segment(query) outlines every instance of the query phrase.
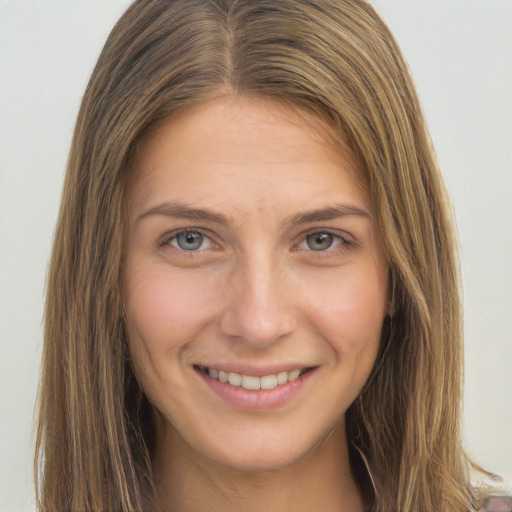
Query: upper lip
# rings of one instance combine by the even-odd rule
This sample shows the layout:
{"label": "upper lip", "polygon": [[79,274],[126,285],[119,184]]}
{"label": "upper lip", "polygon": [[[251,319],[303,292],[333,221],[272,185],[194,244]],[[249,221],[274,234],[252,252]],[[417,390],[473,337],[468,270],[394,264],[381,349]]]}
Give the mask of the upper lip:
{"label": "upper lip", "polygon": [[310,369],[315,367],[316,365],[297,363],[285,363],[279,364],[261,365],[234,363],[204,363],[193,365],[199,368],[213,368],[217,370],[221,370],[227,373],[236,373],[245,375],[262,377],[263,376],[277,374],[284,371],[291,371],[297,369]]}

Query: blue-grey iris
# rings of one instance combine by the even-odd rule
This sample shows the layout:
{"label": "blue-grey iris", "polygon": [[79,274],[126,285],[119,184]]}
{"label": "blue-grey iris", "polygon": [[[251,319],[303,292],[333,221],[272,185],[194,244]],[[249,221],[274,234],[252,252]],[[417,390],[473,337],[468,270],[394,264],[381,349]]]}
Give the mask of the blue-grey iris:
{"label": "blue-grey iris", "polygon": [[326,232],[322,232],[316,233],[306,236],[306,241],[308,248],[314,251],[323,251],[329,249],[333,243],[334,239],[334,235]]}
{"label": "blue-grey iris", "polygon": [[192,251],[196,250],[200,248],[203,242],[203,236],[200,232],[193,231],[181,233],[176,236],[176,242],[179,247],[184,250],[188,251]]}

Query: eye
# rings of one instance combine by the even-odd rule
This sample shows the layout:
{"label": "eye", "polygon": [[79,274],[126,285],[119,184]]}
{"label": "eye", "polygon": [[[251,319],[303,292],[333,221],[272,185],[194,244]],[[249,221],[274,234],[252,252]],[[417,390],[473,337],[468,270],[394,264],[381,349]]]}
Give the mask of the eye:
{"label": "eye", "polygon": [[195,251],[208,249],[212,246],[212,242],[210,238],[199,231],[189,230],[177,233],[171,238],[170,238],[168,243],[177,248],[186,251]]}
{"label": "eye", "polygon": [[314,233],[306,236],[306,243],[309,249],[316,251],[323,251],[329,249],[332,245],[334,241],[334,236],[330,233]]}
{"label": "eye", "polygon": [[347,240],[342,237],[326,231],[318,231],[307,235],[303,241],[299,246],[300,249],[307,250],[311,250],[317,252],[328,251],[326,250],[332,249],[340,245],[348,244]]}

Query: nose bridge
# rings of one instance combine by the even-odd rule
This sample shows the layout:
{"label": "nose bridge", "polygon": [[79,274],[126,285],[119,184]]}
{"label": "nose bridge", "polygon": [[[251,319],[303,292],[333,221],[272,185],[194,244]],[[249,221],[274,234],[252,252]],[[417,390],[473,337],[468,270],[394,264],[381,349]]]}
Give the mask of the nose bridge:
{"label": "nose bridge", "polygon": [[239,338],[244,342],[263,347],[292,332],[295,324],[291,299],[291,291],[286,287],[284,270],[272,253],[260,251],[240,258],[229,284],[230,294],[230,299],[221,322],[221,326],[225,334]]}

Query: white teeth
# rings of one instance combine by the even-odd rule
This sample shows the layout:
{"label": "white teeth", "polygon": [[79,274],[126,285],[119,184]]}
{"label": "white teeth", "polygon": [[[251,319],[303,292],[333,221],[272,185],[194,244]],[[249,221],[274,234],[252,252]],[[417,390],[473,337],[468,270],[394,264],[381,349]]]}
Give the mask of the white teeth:
{"label": "white teeth", "polygon": [[203,371],[212,378],[223,383],[228,383],[233,386],[240,387],[249,390],[270,390],[296,380],[304,373],[305,369],[295,369],[291,371],[282,371],[276,374],[265,375],[261,377],[241,374],[234,372],[227,372],[226,371],[203,367]]}
{"label": "white teeth", "polygon": [[245,389],[252,390],[256,390],[260,389],[260,378],[256,376],[251,376],[243,375],[241,381],[242,387]]}
{"label": "white teeth", "polygon": [[277,376],[275,375],[266,375],[268,376],[261,377],[261,389],[273,389],[278,386]]}
{"label": "white teeth", "polygon": [[300,371],[301,370],[297,369],[289,372],[288,373],[288,381],[291,382],[292,382],[297,379],[300,375]]}
{"label": "white teeth", "polygon": [[284,371],[283,371],[277,374],[277,384],[280,385],[286,384],[288,381],[288,372]]}
{"label": "white teeth", "polygon": [[228,375],[228,380],[231,385],[239,387],[242,383],[242,377],[240,374],[232,372],[231,371]]}

